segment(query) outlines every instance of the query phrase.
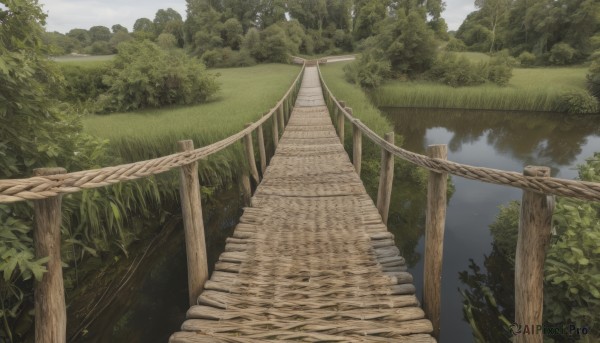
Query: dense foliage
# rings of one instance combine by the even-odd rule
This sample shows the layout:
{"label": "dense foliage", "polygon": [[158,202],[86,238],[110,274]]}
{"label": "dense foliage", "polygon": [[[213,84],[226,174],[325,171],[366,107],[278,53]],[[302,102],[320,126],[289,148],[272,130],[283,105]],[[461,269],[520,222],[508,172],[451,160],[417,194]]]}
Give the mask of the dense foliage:
{"label": "dense foliage", "polygon": [[216,92],[219,88],[214,75],[209,74],[200,62],[190,57],[180,50],[166,50],[149,41],[133,42],[121,45],[118,54],[102,81],[109,89],[99,98],[99,106],[102,111],[129,111],[149,107],[158,107],[179,104],[196,104],[204,101]]}
{"label": "dense foliage", "polygon": [[[573,324],[579,327],[587,327],[590,331],[586,341],[596,341],[600,336],[600,315],[597,310],[600,306],[600,261],[597,257],[600,252],[598,245],[600,238],[600,204],[559,197],[554,213],[554,225],[557,235],[549,247],[546,257],[544,291],[544,323],[549,326],[557,326]],[[494,241],[491,255],[486,257],[484,263],[487,269],[487,274],[482,273],[480,267],[473,263],[470,265],[471,272],[461,272],[461,280],[470,288],[463,292],[465,305],[464,309],[465,317],[470,323],[478,342],[505,342],[510,336],[506,328],[512,321],[514,310],[514,300],[512,285],[514,281],[514,258],[516,250],[519,209],[519,202],[512,202],[501,209],[497,219],[490,227]],[[600,182],[600,153],[596,153],[587,162],[579,167],[579,176],[582,180]],[[570,342],[579,337],[553,336],[554,342]]]}
{"label": "dense foliage", "polygon": [[523,51],[535,55],[537,64],[549,64],[558,65],[571,64],[583,61],[595,50],[600,49],[600,2],[593,0],[516,0],[512,1],[504,0],[475,0],[477,10],[469,14],[456,33],[456,37],[464,41],[470,50],[486,52],[492,52],[508,48],[513,56],[519,56]]}

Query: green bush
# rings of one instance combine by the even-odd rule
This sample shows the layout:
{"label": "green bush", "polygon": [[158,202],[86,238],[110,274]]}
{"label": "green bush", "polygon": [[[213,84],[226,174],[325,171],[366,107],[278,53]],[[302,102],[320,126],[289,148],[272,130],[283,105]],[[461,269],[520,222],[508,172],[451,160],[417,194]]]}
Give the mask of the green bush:
{"label": "green bush", "polygon": [[512,76],[512,72],[513,66],[516,62],[516,60],[505,53],[502,53],[495,56],[486,64],[484,64],[487,74],[486,79],[500,86],[506,86],[510,80]]}
{"label": "green bush", "polygon": [[556,65],[563,65],[570,64],[573,60],[577,51],[568,44],[566,43],[558,43],[554,45],[550,51],[549,62]]}
{"label": "green bush", "polygon": [[447,51],[458,52],[466,51],[467,48],[465,44],[462,40],[452,37],[449,40],[448,44],[446,45],[446,49]]}
{"label": "green bush", "polygon": [[518,57],[519,63],[520,61],[521,66],[529,67],[534,65],[536,61],[536,56],[532,53],[527,51],[523,51]]}
{"label": "green bush", "polygon": [[569,113],[574,114],[590,114],[599,112],[599,107],[598,100],[593,96],[584,90],[580,89],[573,89],[566,92],[561,95],[559,101],[560,111]]}
{"label": "green bush", "polygon": [[427,74],[427,77],[431,80],[443,83],[453,87],[470,86],[484,83],[485,79],[482,75],[481,67],[476,66],[472,63],[464,56],[459,56],[454,53],[445,53],[439,57]]}
{"label": "green bush", "polygon": [[196,59],[192,59],[181,50],[163,50],[154,43],[147,41],[139,42],[135,41],[122,44],[109,72],[102,81],[109,87],[108,91],[99,98],[98,102],[99,110],[103,112],[128,111],[151,107],[161,107],[166,105],[185,104],[194,104],[204,102],[212,95],[218,91],[219,87],[214,75],[207,73],[204,65]]}
{"label": "green bush", "polygon": [[204,53],[201,58],[208,68],[214,68],[244,67],[251,66],[256,64],[256,60],[252,57],[247,49],[243,49],[239,51],[231,50],[233,49],[226,47],[228,48],[210,50]]}
{"label": "green bush", "polygon": [[58,65],[65,79],[65,87],[59,94],[60,99],[71,103],[84,102],[94,100],[101,94],[107,91],[108,87],[103,82],[103,78],[109,70],[108,64],[100,63],[101,64],[94,63],[80,64],[62,63]]}
{"label": "green bush", "polygon": [[389,75],[391,67],[389,62],[376,56],[373,52],[369,53],[364,53],[355,61],[343,67],[345,78],[348,82],[354,83],[366,88],[373,88],[379,86],[384,79]]}

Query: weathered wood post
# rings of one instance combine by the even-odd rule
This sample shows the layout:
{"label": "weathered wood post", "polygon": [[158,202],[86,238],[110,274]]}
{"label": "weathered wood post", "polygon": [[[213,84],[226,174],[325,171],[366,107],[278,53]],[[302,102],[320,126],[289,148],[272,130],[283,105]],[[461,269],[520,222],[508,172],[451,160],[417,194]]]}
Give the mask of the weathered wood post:
{"label": "weathered wood post", "polygon": [[[205,283],[208,278],[208,270],[205,237],[203,222],[201,200],[200,185],[198,175],[198,166],[197,161],[180,167],[180,198],[181,202],[185,235],[188,275],[188,289],[190,306],[197,304],[197,299],[203,289]],[[180,152],[190,151],[194,149],[193,140],[184,140],[178,142]]]}
{"label": "weathered wood post", "polygon": [[274,149],[276,149],[278,145],[279,138],[278,121],[278,111],[275,111],[272,115],[272,132]]}
{"label": "weathered wood post", "polygon": [[[542,325],[543,301],[543,281],[546,252],[551,236],[551,227],[554,204],[546,195],[524,190],[522,198],[515,264],[515,323],[522,325]],[[519,334],[514,336],[514,343],[541,343],[543,339],[543,334],[534,330],[530,335]],[[550,176],[550,168],[538,166],[526,166],[523,173],[526,176],[546,178]]]}
{"label": "weathered wood post", "polygon": [[[377,201],[377,208],[382,218],[383,222],[387,225],[391,195],[394,171],[394,158],[392,154],[382,147],[381,165]],[[394,144],[394,132],[385,133],[384,139],[389,143]]]}
{"label": "weathered wood post", "polygon": [[[260,180],[258,172],[254,155],[254,152],[251,132],[250,132],[244,136],[244,142],[246,155],[251,174],[255,181],[259,184]],[[250,127],[253,123],[246,123],[245,128]]]}
{"label": "weathered wood post", "polygon": [[242,171],[241,179],[242,183],[243,199],[245,206],[251,206],[251,199],[252,193],[249,173],[246,171]]}
{"label": "weathered wood post", "polygon": [[[433,330],[433,336],[439,340],[440,334],[441,292],[442,261],[443,253],[443,244],[445,225],[447,197],[447,173],[441,173],[430,171],[428,184],[426,222],[424,265],[424,281],[423,304],[425,315],[432,322]],[[443,159],[447,159],[447,145],[430,145],[427,149],[428,156],[432,158]]]}
{"label": "weathered wood post", "polygon": [[[33,240],[36,259],[48,257],[47,272],[43,274],[41,281],[35,282],[34,291],[35,335],[35,343],[66,343],[66,325],[67,321],[61,255],[61,233],[60,229],[62,220],[61,211],[61,194],[53,197],[34,201],[35,226],[33,236]],[[42,168],[33,170],[33,176],[47,176],[67,173],[64,168]]]}
{"label": "weathered wood post", "polygon": [[[338,129],[338,133],[340,140],[340,141],[344,146],[345,132],[345,117],[344,113],[340,111],[340,113],[338,113],[337,122]],[[350,110],[348,109],[350,108],[345,108],[346,111]]]}
{"label": "weathered wood post", "polygon": [[284,113],[283,115],[284,109],[283,110],[284,103],[282,102],[278,108],[277,113],[278,116],[279,130],[281,133],[283,135],[285,128]]}
{"label": "weathered wood post", "polygon": [[336,106],[335,116],[334,121],[335,119],[335,125],[338,131],[337,131],[339,136],[339,116],[343,116],[343,114],[342,110],[346,108],[345,103],[344,101],[339,101],[339,103],[340,107],[338,109]]}
{"label": "weathered wood post", "polygon": [[360,123],[360,120],[356,119],[352,122],[353,128],[353,164],[357,173],[360,177],[361,172],[362,154],[362,133],[359,128],[357,124]]}
{"label": "weathered wood post", "polygon": [[257,137],[259,149],[259,153],[261,170],[263,176],[266,170],[266,155],[264,137],[263,131],[262,124],[258,126],[257,131]]}

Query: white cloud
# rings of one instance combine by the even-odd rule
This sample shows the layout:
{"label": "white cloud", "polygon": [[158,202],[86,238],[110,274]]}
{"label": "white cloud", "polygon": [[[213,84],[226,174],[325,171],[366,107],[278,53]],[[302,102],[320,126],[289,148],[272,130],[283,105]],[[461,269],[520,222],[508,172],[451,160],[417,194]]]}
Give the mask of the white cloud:
{"label": "white cloud", "polygon": [[448,25],[448,30],[457,30],[464,20],[468,14],[475,10],[474,0],[446,0],[446,8],[442,15],[446,21]]}
{"label": "white cloud", "polygon": [[172,8],[178,12],[185,18],[186,5],[185,0],[158,0],[130,1],[107,0],[103,1],[89,0],[40,0],[44,10],[48,15],[46,27],[47,31],[57,31],[65,33],[74,28],[79,28],[88,29],[93,26],[100,25],[110,28],[113,24],[120,24],[126,27],[131,31],[135,22],[139,18],[145,17],[152,20],[159,9]]}

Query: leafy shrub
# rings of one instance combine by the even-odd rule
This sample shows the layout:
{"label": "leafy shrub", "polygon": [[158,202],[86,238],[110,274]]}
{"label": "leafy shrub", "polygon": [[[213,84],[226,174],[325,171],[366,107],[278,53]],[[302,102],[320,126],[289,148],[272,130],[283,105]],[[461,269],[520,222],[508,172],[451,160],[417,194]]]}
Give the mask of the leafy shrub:
{"label": "leafy shrub", "polygon": [[556,65],[563,65],[570,64],[573,60],[577,51],[568,44],[566,43],[558,43],[554,45],[550,51],[549,62]]}
{"label": "leafy shrub", "polygon": [[103,81],[109,88],[107,92],[98,99],[99,110],[104,112],[137,110],[142,108],[181,104],[193,104],[203,102],[220,89],[214,76],[206,72],[204,65],[197,60],[190,58],[180,49],[164,50],[153,43],[148,41],[139,42],[135,41],[120,45],[118,54],[114,61],[108,74],[104,77]]}
{"label": "leafy shrub", "polygon": [[366,88],[371,88],[376,87],[389,75],[391,67],[389,62],[381,58],[377,58],[373,52],[369,53],[365,53],[362,55],[355,61],[345,66],[344,69],[345,79],[349,82],[354,83]]}
{"label": "leafy shrub", "polygon": [[519,63],[520,61],[521,66],[532,66],[535,64],[536,60],[536,56],[532,53],[527,51],[523,51],[518,57]]}
{"label": "leafy shrub", "polygon": [[477,85],[485,82],[485,78],[482,76],[481,67],[473,64],[464,56],[459,56],[454,53],[445,53],[438,58],[430,70],[428,71],[427,76],[430,80],[437,81],[449,85],[453,87]]}
{"label": "leafy shrub", "polygon": [[177,39],[173,34],[167,33],[161,33],[157,38],[157,43],[161,48],[166,49],[172,49],[177,47]]}
{"label": "leafy shrub", "polygon": [[589,72],[587,75],[587,84],[589,92],[594,96],[600,100],[600,53],[595,58],[590,67]]}
{"label": "leafy shrub", "polygon": [[495,56],[485,65],[485,69],[487,73],[486,79],[498,85],[502,86],[506,86],[510,80],[512,76],[512,72],[513,66],[516,62],[515,59],[504,53],[502,53]]}
{"label": "leafy shrub", "polygon": [[597,99],[593,96],[584,90],[580,89],[572,89],[562,94],[559,100],[560,111],[569,113],[574,114],[586,114],[597,113],[599,110],[599,104]]}
{"label": "leafy shrub", "polygon": [[446,49],[447,51],[458,52],[466,51],[467,48],[465,44],[462,40],[452,37],[449,40],[448,44],[446,45]]}
{"label": "leafy shrub", "polygon": [[109,70],[108,64],[102,64],[90,63],[83,65],[79,65],[67,63],[58,64],[65,79],[65,87],[59,94],[61,100],[72,103],[81,102],[85,102],[96,99],[99,95],[107,91],[108,87],[103,82],[103,78]]}
{"label": "leafy shrub", "polygon": [[243,49],[240,51],[236,51],[229,48],[224,48],[222,49],[216,49],[208,51],[203,54],[201,58],[208,68],[214,68],[243,67],[251,66],[256,64],[256,60],[252,57],[247,49]]}
{"label": "leafy shrub", "polygon": [[105,41],[99,41],[95,42],[91,45],[85,48],[84,51],[86,54],[97,55],[109,55],[114,53],[114,52],[109,42]]}

